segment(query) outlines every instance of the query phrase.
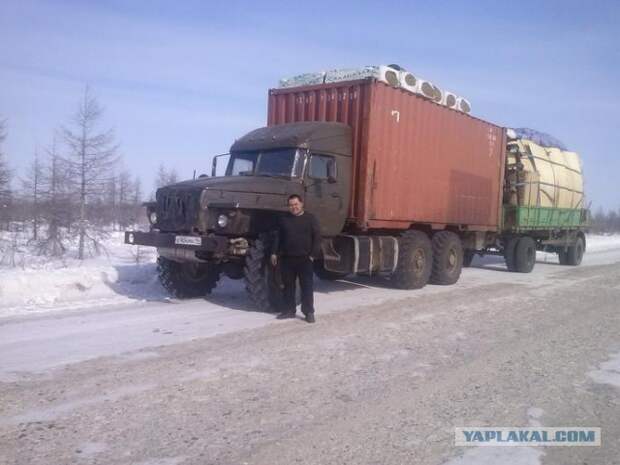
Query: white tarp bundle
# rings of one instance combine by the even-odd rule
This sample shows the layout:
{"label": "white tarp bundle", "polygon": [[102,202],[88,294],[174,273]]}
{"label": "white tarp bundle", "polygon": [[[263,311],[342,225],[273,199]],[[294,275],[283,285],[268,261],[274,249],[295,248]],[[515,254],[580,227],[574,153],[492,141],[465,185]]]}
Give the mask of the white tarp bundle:
{"label": "white tarp bundle", "polygon": [[[573,208],[584,208],[584,190],[581,160],[578,154],[558,147],[546,147],[530,139],[520,137],[508,142],[508,152],[509,182],[516,188],[508,202],[515,205],[534,207]],[[557,139],[542,139],[547,143],[559,144]]]}

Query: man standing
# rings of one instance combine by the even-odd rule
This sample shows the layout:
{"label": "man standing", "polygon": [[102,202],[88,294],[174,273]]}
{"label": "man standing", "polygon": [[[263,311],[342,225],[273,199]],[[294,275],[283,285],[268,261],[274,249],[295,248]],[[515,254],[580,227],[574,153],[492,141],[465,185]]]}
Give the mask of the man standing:
{"label": "man standing", "polygon": [[281,260],[284,293],[285,309],[277,318],[294,318],[296,313],[296,281],[299,277],[302,304],[301,309],[307,322],[315,323],[313,295],[313,259],[320,258],[321,250],[321,241],[319,224],[315,217],[303,209],[303,201],[299,195],[293,194],[288,199],[289,213],[280,218],[278,224],[278,233],[275,240],[271,262],[274,267],[278,264],[279,256]]}

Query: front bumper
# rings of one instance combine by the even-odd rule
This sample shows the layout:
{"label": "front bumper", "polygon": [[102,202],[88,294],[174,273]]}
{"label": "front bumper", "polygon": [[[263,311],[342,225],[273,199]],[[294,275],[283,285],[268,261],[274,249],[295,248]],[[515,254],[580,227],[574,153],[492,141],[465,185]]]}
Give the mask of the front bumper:
{"label": "front bumper", "polygon": [[126,231],[124,243],[132,245],[140,245],[160,248],[179,249],[183,249],[196,251],[209,252],[216,254],[226,254],[229,248],[229,238],[212,234],[204,236],[196,236],[178,235],[173,233]]}

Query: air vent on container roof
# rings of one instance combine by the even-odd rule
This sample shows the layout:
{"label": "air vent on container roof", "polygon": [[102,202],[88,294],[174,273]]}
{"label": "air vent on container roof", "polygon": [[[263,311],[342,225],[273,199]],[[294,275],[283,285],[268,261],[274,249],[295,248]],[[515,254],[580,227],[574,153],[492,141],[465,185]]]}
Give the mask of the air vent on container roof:
{"label": "air vent on container roof", "polygon": [[457,103],[457,96],[450,92],[446,91],[445,90],[443,99],[441,103],[446,106],[450,108],[455,108]]}
{"label": "air vent on container roof", "polygon": [[417,80],[414,75],[408,72],[407,71],[404,75],[404,81],[408,86],[415,87],[417,83]]}
{"label": "air vent on container roof", "polygon": [[431,82],[427,81],[422,81],[419,88],[420,88],[421,94],[426,97],[432,99],[435,97],[435,88]]}
{"label": "air vent on container roof", "polygon": [[385,66],[379,66],[377,71],[377,79],[384,82],[388,83],[391,87],[400,87],[399,72],[391,67]]}
{"label": "air vent on container roof", "polygon": [[471,109],[471,107],[470,102],[466,99],[462,97],[458,97],[457,100],[456,108],[461,111],[465,113],[470,113]]}
{"label": "air vent on container roof", "polygon": [[412,73],[405,71],[400,71],[400,84],[402,88],[412,93],[420,93],[419,86],[420,82]]}

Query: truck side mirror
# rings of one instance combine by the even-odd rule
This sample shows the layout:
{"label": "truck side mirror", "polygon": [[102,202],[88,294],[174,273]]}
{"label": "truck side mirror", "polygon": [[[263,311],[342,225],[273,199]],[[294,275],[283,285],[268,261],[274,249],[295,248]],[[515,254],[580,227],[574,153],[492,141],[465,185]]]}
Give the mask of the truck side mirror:
{"label": "truck side mirror", "polygon": [[215,155],[212,160],[212,165],[211,176],[216,178],[217,174],[218,162],[218,158],[231,155],[228,153],[226,153],[224,154]]}

